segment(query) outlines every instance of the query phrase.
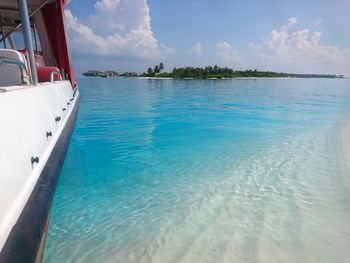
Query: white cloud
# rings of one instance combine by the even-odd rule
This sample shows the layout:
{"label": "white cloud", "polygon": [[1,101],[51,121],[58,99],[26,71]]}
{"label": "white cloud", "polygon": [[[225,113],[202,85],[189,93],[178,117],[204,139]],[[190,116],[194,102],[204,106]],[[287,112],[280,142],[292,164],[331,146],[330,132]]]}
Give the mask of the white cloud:
{"label": "white cloud", "polygon": [[[291,27],[298,22],[298,19],[296,17],[292,17],[290,18],[289,18],[286,25],[282,25],[280,28],[280,31],[286,31]],[[274,31],[276,31],[275,29]]]}
{"label": "white cloud", "polygon": [[229,43],[225,41],[225,42],[218,43],[216,46],[218,57],[220,61],[220,64],[222,64],[226,66],[235,66],[235,67],[239,66],[242,62],[242,58],[239,54],[237,50]]}
{"label": "white cloud", "polygon": [[297,18],[290,18],[286,25],[281,26],[279,30],[274,30],[258,44],[250,44],[256,50],[256,55],[253,59],[258,66],[265,69],[291,72],[312,73],[326,73],[337,74],[341,73],[350,74],[349,70],[344,72],[345,69],[350,69],[350,49],[341,49],[335,46],[327,45],[321,43],[321,32],[311,32],[308,28],[294,31],[289,28],[297,22]]}
{"label": "white cloud", "polygon": [[159,60],[163,55],[174,52],[173,49],[159,43],[153,34],[151,27],[151,19],[148,6],[146,0],[100,0],[95,5],[95,13],[87,18],[86,21],[80,21],[68,10],[65,11],[65,20],[71,46],[72,50],[91,56],[97,55],[128,58],[132,59]]}
{"label": "white cloud", "polygon": [[203,47],[201,43],[197,42],[195,46],[191,49],[191,53],[198,55],[198,56],[203,54]]}
{"label": "white cloud", "polygon": [[296,17],[292,17],[288,19],[288,21],[287,25],[290,26],[295,24],[299,21],[298,20]]}

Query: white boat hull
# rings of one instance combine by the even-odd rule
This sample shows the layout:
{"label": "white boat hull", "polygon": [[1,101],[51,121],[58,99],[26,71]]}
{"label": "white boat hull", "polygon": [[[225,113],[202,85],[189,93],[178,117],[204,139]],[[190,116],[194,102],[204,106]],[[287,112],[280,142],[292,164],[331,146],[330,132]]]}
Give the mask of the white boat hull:
{"label": "white boat hull", "polygon": [[36,258],[44,228],[47,221],[60,170],[62,165],[70,136],[75,122],[79,100],[79,93],[77,89],[73,91],[70,81],[59,81],[55,82],[41,83],[37,86],[31,86],[23,88],[19,86],[7,87],[7,91],[0,94],[0,198],[0,262],[33,262]]}

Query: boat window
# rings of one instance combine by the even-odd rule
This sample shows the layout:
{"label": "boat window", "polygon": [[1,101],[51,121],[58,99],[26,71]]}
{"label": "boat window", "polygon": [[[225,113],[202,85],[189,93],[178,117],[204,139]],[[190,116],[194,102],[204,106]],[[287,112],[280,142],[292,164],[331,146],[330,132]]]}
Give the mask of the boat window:
{"label": "boat window", "polygon": [[[22,32],[13,32],[9,37],[2,41],[1,46],[1,48],[9,48],[14,49],[21,50],[25,49],[25,46]],[[35,51],[42,51],[38,33],[37,34],[37,30],[33,30],[32,32],[32,36],[34,48]],[[2,33],[1,35],[0,39],[2,37]]]}
{"label": "boat window", "polygon": [[20,50],[25,48],[25,46],[24,41],[22,33],[18,32],[15,32],[11,34],[12,40],[13,38],[14,47],[11,48],[16,49]]}

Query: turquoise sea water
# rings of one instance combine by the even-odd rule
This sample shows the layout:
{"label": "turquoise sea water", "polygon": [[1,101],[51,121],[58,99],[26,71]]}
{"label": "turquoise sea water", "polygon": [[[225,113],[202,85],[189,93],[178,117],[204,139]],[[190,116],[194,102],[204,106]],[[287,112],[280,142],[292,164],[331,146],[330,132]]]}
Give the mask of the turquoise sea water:
{"label": "turquoise sea water", "polygon": [[302,262],[350,262],[350,178],[341,153],[339,130],[344,120],[349,119],[350,91],[350,80],[304,79],[240,80],[189,80],[105,79],[83,78],[78,80],[82,96],[79,117],[71,141],[55,197],[44,259],[44,263],[81,262]]}

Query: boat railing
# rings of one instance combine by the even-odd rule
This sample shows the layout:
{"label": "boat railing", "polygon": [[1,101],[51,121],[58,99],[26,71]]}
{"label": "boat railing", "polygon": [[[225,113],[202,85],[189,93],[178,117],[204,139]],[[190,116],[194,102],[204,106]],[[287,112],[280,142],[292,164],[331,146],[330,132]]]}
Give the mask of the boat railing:
{"label": "boat railing", "polygon": [[22,82],[23,84],[27,84],[27,85],[31,83],[30,75],[29,74],[26,67],[25,63],[19,60],[8,58],[1,58],[0,56],[0,66],[3,65],[11,65],[18,66],[21,72],[22,76],[21,75]]}
{"label": "boat railing", "polygon": [[51,82],[55,81],[55,75],[58,75],[59,76],[59,80],[63,80],[61,72],[57,70],[52,70],[50,74],[50,80]]}

